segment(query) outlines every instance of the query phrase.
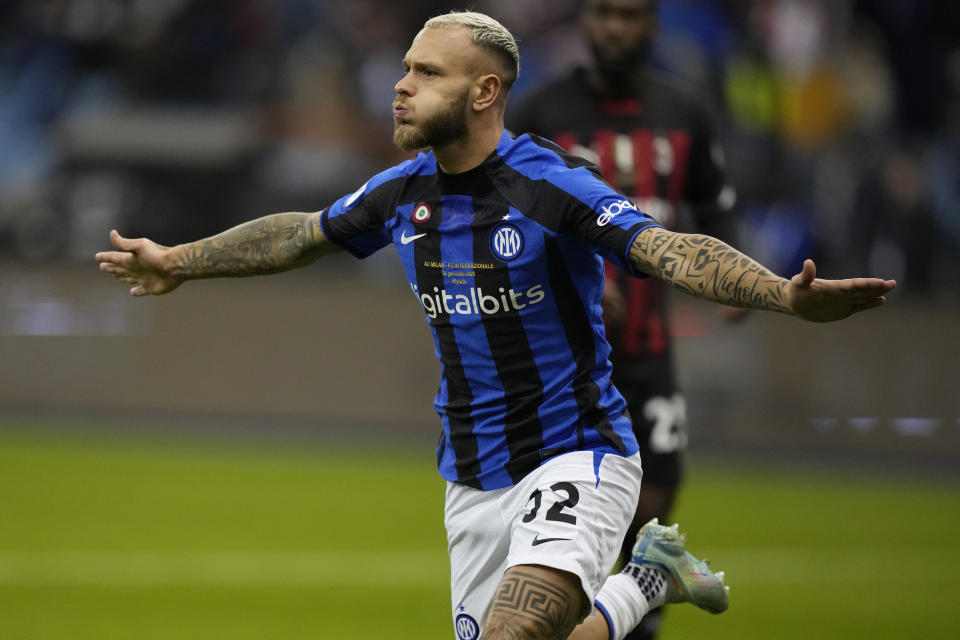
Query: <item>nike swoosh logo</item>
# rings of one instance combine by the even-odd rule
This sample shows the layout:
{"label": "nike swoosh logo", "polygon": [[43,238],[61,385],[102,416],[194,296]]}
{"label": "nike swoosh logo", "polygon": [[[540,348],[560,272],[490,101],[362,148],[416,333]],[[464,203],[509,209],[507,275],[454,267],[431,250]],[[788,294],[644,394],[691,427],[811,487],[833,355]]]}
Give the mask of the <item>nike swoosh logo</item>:
{"label": "nike swoosh logo", "polygon": [[532,542],[531,546],[537,546],[546,543],[556,541],[569,541],[569,538],[562,538],[558,537],[552,538],[539,538],[539,534],[537,534]]}
{"label": "nike swoosh logo", "polygon": [[419,238],[423,237],[427,235],[426,233],[422,233],[410,236],[407,236],[405,230],[401,237],[401,244],[406,245],[410,243]]}

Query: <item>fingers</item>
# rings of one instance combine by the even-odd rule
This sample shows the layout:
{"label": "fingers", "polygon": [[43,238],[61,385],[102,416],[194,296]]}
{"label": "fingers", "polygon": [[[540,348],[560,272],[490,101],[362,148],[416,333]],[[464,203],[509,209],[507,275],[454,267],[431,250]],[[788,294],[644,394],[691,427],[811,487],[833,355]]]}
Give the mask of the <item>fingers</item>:
{"label": "fingers", "polygon": [[885,295],[895,288],[896,282],[892,280],[884,280],[873,278],[856,278],[843,280],[818,280],[815,287],[825,291],[834,291],[838,295],[848,296],[853,302],[858,303],[866,302]]}
{"label": "fingers", "polygon": [[116,252],[103,252],[96,254],[95,258],[99,264],[100,271],[108,273],[116,273],[121,270],[129,270],[132,265],[132,254],[128,254]]}
{"label": "fingers", "polygon": [[852,290],[864,292],[869,292],[875,295],[882,295],[890,291],[895,288],[897,284],[895,280],[883,280],[875,278],[855,278],[848,281],[848,287]]}
{"label": "fingers", "polygon": [[99,271],[112,275],[117,279],[130,284],[136,284],[141,282],[143,274],[126,266],[120,264],[109,262],[102,262],[99,266]]}
{"label": "fingers", "polygon": [[133,289],[139,289],[140,293],[135,293],[131,288],[131,294],[136,295],[145,295],[146,291],[140,286],[141,280],[135,274],[125,267],[115,263],[109,262],[102,262],[99,266],[100,271],[112,275],[117,279],[128,284],[139,285]]}
{"label": "fingers", "polygon": [[138,239],[123,238],[115,229],[110,231],[109,238],[115,251],[104,251],[96,253],[94,257],[99,264],[100,271],[111,275],[122,282],[133,285],[129,291],[130,295],[137,297],[150,295],[148,288],[155,289],[152,279],[152,269],[141,261],[140,252],[153,246],[148,240],[142,238]]}
{"label": "fingers", "polygon": [[816,277],[816,268],[814,262],[810,259],[806,259],[803,264],[801,272],[796,275],[791,279],[793,283],[798,286],[805,287],[810,286]]}
{"label": "fingers", "polygon": [[104,273],[107,273],[124,282],[134,283],[138,281],[130,270],[118,265],[110,263],[101,263],[99,267],[100,271]]}
{"label": "fingers", "polygon": [[109,235],[111,243],[116,249],[123,251],[133,251],[139,241],[126,238],[120,235],[114,228]]}

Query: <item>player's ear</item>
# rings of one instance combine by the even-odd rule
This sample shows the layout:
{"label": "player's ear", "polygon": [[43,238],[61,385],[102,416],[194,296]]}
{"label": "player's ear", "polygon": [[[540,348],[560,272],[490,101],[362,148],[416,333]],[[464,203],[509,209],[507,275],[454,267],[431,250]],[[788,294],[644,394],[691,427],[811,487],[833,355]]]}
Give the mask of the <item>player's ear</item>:
{"label": "player's ear", "polygon": [[501,94],[502,84],[498,75],[494,74],[485,74],[478,77],[473,87],[472,94],[472,106],[473,110],[479,112],[484,110],[496,103]]}

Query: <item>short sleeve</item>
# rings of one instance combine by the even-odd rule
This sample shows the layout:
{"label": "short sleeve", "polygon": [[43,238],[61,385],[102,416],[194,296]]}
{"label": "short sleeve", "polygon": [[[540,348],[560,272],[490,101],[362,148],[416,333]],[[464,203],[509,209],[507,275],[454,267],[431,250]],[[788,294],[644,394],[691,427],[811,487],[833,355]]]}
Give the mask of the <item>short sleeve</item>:
{"label": "short sleeve", "polygon": [[322,230],[327,239],[343,248],[358,258],[365,258],[391,243],[391,236],[387,225],[393,217],[393,202],[398,182],[402,182],[402,176],[397,176],[388,171],[371,178],[353,193],[342,197],[321,213]]}
{"label": "short sleeve", "polygon": [[574,197],[566,199],[568,210],[564,212],[565,226],[570,232],[597,248],[603,257],[635,277],[644,275],[635,270],[629,259],[629,250],[636,236],[645,229],[662,226],[649,215],[641,211],[625,196],[619,193],[586,166],[557,172],[549,179],[553,184]]}

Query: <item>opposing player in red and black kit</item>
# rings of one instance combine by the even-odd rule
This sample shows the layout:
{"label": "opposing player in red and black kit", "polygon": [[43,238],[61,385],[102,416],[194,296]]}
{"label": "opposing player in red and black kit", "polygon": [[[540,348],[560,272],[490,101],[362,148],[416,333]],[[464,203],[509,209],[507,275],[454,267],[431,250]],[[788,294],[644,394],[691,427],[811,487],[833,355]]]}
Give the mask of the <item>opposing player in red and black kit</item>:
{"label": "opposing player in red and black kit", "polygon": [[[538,89],[507,116],[507,126],[516,134],[529,132],[549,138],[568,150],[597,164],[608,182],[667,228],[675,228],[679,207],[685,206],[700,231],[737,246],[733,189],[726,183],[722,157],[711,115],[701,100],[680,82],[652,69],[647,60],[658,26],[655,0],[586,0],[582,17],[583,30],[593,53],[594,65],[575,69],[565,77]],[[643,461],[643,482],[634,524],[625,539],[621,557],[628,562],[636,529],[655,516],[665,523],[682,478],[684,450],[687,442],[685,401],[678,389],[674,374],[667,304],[669,287],[662,280],[629,278],[622,270],[608,263],[604,310],[608,338],[612,346],[613,382],[627,399]],[[659,624],[659,616],[649,614],[628,639],[652,638]],[[743,311],[724,307],[730,320]]]}

